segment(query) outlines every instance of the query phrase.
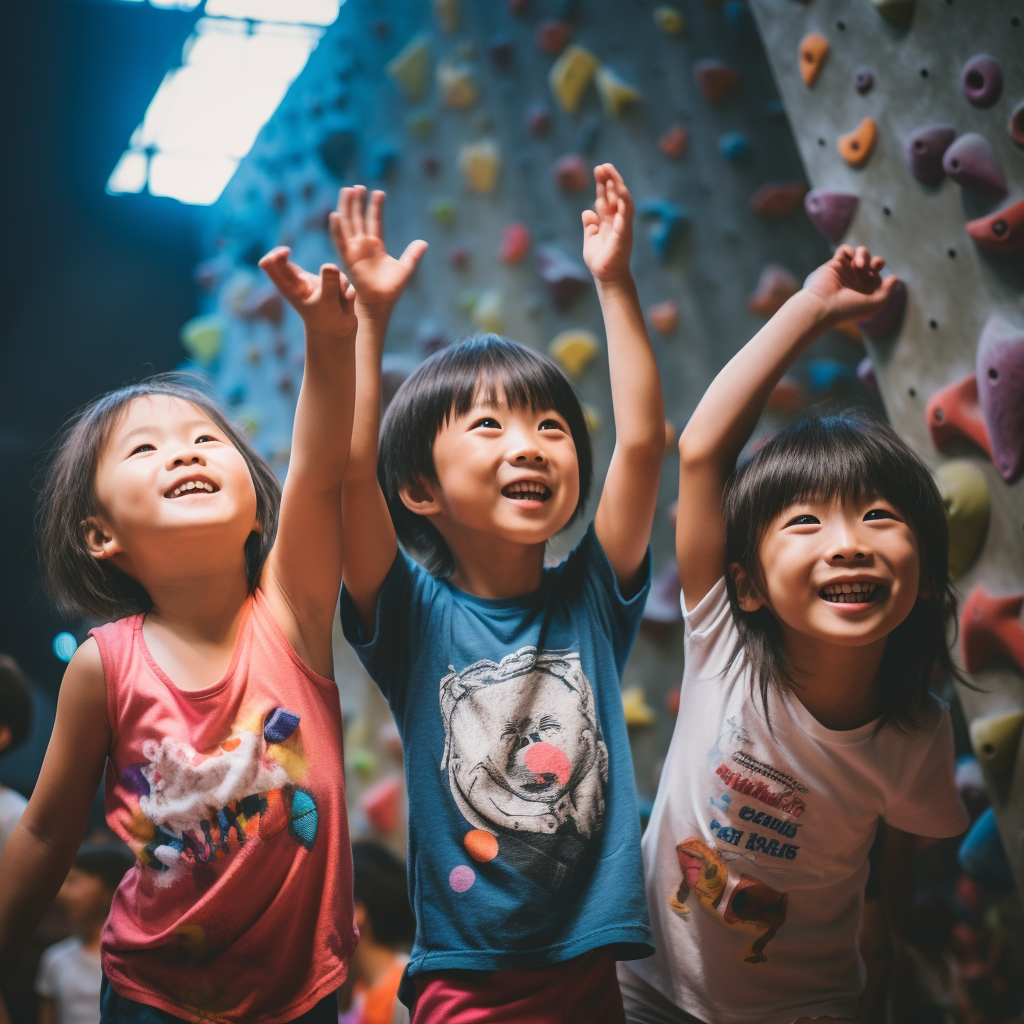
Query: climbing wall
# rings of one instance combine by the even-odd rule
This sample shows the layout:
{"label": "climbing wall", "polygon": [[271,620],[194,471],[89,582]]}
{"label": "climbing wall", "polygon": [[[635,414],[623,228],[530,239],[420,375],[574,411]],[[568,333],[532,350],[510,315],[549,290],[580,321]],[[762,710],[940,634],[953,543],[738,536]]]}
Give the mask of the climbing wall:
{"label": "climbing wall", "polygon": [[[424,2],[420,0],[349,0],[209,217],[208,258],[196,271],[205,302],[203,315],[185,326],[182,339],[280,472],[286,472],[295,399],[301,375],[302,325],[260,278],[255,262],[273,245],[290,244],[297,260],[310,268],[334,257],[324,226],[340,185],[361,182],[388,190],[387,233],[392,252],[421,236],[431,246],[395,314],[386,348],[385,375],[392,389],[431,350],[480,329],[497,330],[559,357],[574,378],[590,417],[597,465],[596,499],[614,442],[605,344],[596,294],[581,266],[581,211],[593,200],[591,167],[607,159],[619,166],[639,205],[633,267],[662,373],[668,417],[682,426],[714,374],[829,252],[802,210],[807,184],[746,3],[656,5],[629,0]],[[674,447],[667,456],[653,541],[657,584],[623,684],[641,801],[649,805],[671,730],[683,656],[669,514],[677,485]],[[386,707],[340,637],[336,649],[346,726],[353,828],[402,840],[401,756]],[[838,334],[820,343],[783,389],[775,419],[817,395],[845,394],[870,403],[853,370],[864,354],[861,342]],[[580,530],[552,541],[553,558],[566,553]]]}
{"label": "climbing wall", "polygon": [[1021,613],[1024,578],[1024,288],[1024,4],[1011,0],[974,4],[959,0],[751,0],[811,185],[807,211],[832,241],[869,245],[906,283],[905,308],[894,307],[866,342],[890,420],[939,473],[952,520],[951,566],[965,600],[960,625],[960,654],[979,690],[960,688],[960,696],[1019,889],[1024,880],[1024,759],[1017,757],[1024,708],[1024,625]]}

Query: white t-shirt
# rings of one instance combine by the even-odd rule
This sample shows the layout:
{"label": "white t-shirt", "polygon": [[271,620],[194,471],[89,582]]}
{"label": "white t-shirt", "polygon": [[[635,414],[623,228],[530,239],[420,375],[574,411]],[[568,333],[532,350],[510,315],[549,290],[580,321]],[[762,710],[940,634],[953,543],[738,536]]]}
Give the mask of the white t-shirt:
{"label": "white t-shirt", "polygon": [[946,707],[933,698],[923,727],[908,734],[886,725],[876,736],[874,723],[843,732],[824,728],[793,695],[774,687],[769,700],[773,737],[744,659],[736,656],[739,638],[722,578],[685,620],[686,651],[678,717],[642,848],[656,955],[627,966],[690,1015],[717,1024],[787,1024],[802,1016],[854,1017],[864,977],[856,943],[870,849],[879,817],[907,832],[932,837],[957,836],[969,822],[955,788],[952,728]]}
{"label": "white t-shirt", "polygon": [[85,950],[80,939],[73,936],[46,949],[42,956],[36,980],[36,994],[56,1001],[58,1024],[98,1024],[100,1017],[100,996],[102,977],[100,953]]}
{"label": "white t-shirt", "polygon": [[26,799],[18,792],[9,788],[0,786],[0,855],[2,855],[4,848],[27,805]]}

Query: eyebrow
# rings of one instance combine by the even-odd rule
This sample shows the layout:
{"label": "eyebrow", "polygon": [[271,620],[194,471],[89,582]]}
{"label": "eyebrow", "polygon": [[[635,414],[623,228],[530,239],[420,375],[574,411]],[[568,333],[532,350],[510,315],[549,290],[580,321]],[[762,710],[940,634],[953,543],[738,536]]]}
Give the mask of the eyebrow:
{"label": "eyebrow", "polygon": [[[135,436],[141,434],[150,434],[160,432],[161,428],[154,424],[144,424],[132,429],[118,439],[126,442]],[[184,425],[189,429],[197,429],[200,427],[208,428],[213,427],[216,431],[216,425],[210,420],[204,418],[200,418],[192,421]]]}

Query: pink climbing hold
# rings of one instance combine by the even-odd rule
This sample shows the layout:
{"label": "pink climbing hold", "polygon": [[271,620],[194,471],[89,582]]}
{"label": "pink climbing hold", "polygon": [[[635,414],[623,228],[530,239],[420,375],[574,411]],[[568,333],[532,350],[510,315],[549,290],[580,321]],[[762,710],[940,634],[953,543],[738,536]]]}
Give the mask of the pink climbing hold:
{"label": "pink climbing hold", "polygon": [[749,203],[751,210],[759,216],[772,217],[782,217],[790,215],[798,209],[808,192],[808,186],[801,182],[785,182],[781,183],[767,183],[758,188],[752,196]]}
{"label": "pink climbing hold", "polygon": [[809,218],[818,231],[832,244],[837,244],[845,234],[858,208],[860,198],[853,194],[814,189],[805,196],[804,205]]}
{"label": "pink climbing hold", "polygon": [[663,336],[671,335],[678,324],[680,316],[680,310],[678,304],[672,300],[667,300],[651,305],[646,312],[647,318],[656,331]]}
{"label": "pink climbing hold", "polygon": [[568,755],[558,747],[546,742],[532,743],[524,750],[523,761],[526,769],[535,775],[534,783],[538,785],[548,785],[555,781],[560,787],[565,786],[571,776],[571,765]]}
{"label": "pink climbing hold", "polygon": [[535,258],[537,269],[548,290],[553,302],[558,309],[564,310],[591,285],[592,279],[588,270],[555,246],[541,245],[535,249]]}
{"label": "pink climbing hold", "polygon": [[693,66],[693,73],[700,92],[706,101],[712,104],[718,103],[735,90],[741,80],[740,74],[734,69],[723,62],[711,59],[697,61]]}
{"label": "pink climbing hold", "polygon": [[968,222],[966,229],[973,240],[981,247],[998,253],[1009,254],[1018,252],[1024,249],[1024,199],[1016,203],[983,218]]}
{"label": "pink climbing hold", "polygon": [[971,441],[991,456],[992,450],[986,422],[980,407],[976,377],[972,374],[940,389],[931,396],[926,405],[926,421],[932,441],[937,449],[943,450],[953,438],[962,437]]}
{"label": "pink climbing hold", "polygon": [[359,802],[359,807],[373,828],[379,833],[390,834],[397,828],[399,820],[399,810],[401,795],[401,784],[398,778],[389,778],[380,781],[363,794]]}
{"label": "pink climbing hold", "polygon": [[968,671],[974,672],[981,668],[987,658],[994,653],[1012,661],[1024,672],[1024,627],[1020,615],[1024,602],[1024,594],[995,597],[982,584],[978,584],[965,601],[961,618],[961,646],[964,664]]}
{"label": "pink climbing hold", "polygon": [[978,54],[966,62],[961,72],[961,82],[964,93],[973,104],[979,107],[989,107],[996,102],[1001,94],[1003,85],[1003,76],[1000,66],[993,56],[986,54]]}
{"label": "pink climbing hold", "polygon": [[1008,125],[1008,131],[1013,141],[1019,146],[1024,147],[1024,102],[1020,102],[1011,113]]}
{"label": "pink climbing hold", "polygon": [[664,155],[674,159],[681,158],[685,153],[688,143],[688,129],[684,124],[675,123],[660,136],[658,143],[659,148]]}
{"label": "pink climbing hold", "polygon": [[929,126],[917,130],[908,137],[904,146],[904,156],[912,175],[924,184],[937,185],[942,181],[944,174],[942,160],[944,154],[956,137],[955,129],[948,126]]}
{"label": "pink climbing hold", "polygon": [[502,261],[510,264],[522,262],[528,253],[530,244],[530,232],[526,225],[518,222],[512,222],[503,229],[501,244],[499,251],[499,256]]}
{"label": "pink climbing hold", "polygon": [[580,192],[586,190],[589,184],[589,171],[587,165],[580,155],[574,153],[564,156],[556,161],[552,169],[552,175],[556,184],[561,191],[568,194]]}
{"label": "pink climbing hold", "polygon": [[858,364],[856,368],[857,376],[866,387],[875,394],[879,394],[879,387],[873,364],[870,356],[865,356]]}
{"label": "pink climbing hold", "polygon": [[1012,483],[1024,473],[1024,329],[1015,326],[998,313],[988,318],[981,335],[977,353],[976,376],[979,401],[988,429],[994,463],[1003,478]]}
{"label": "pink climbing hold", "polygon": [[878,340],[893,332],[899,325],[902,319],[906,303],[907,291],[906,285],[902,280],[898,280],[893,286],[889,296],[882,308],[875,316],[865,321],[858,322],[857,327],[872,340]]}
{"label": "pink climbing hold", "polygon": [[763,267],[756,287],[747,300],[748,311],[753,315],[768,318],[772,316],[784,305],[786,301],[800,290],[800,283],[790,271],[778,264],[768,263]]}
{"label": "pink climbing hold", "polygon": [[966,133],[955,140],[946,151],[943,157],[942,166],[951,179],[963,187],[988,195],[1001,197],[1007,194],[1006,181],[993,148],[983,136],[977,133]]}

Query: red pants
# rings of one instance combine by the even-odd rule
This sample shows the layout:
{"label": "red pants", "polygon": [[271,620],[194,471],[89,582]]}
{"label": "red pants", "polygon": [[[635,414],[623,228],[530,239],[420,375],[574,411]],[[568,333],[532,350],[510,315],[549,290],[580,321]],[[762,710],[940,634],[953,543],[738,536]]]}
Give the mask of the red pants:
{"label": "red pants", "polygon": [[585,1024],[624,1024],[623,1006],[616,975],[616,964],[610,952],[600,948],[568,961],[538,968],[490,972],[442,971],[423,974],[416,978],[417,999],[411,1024]]}

